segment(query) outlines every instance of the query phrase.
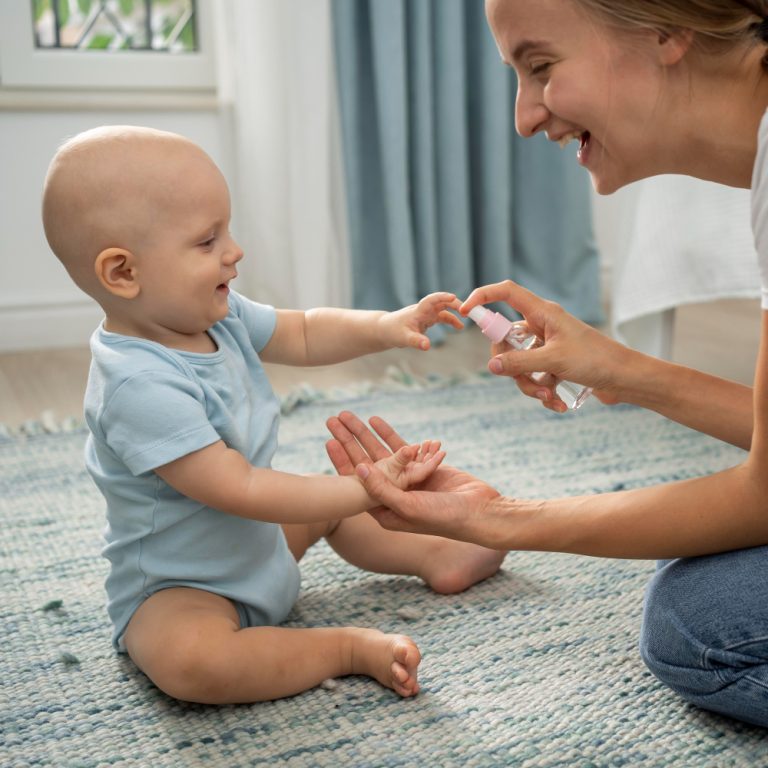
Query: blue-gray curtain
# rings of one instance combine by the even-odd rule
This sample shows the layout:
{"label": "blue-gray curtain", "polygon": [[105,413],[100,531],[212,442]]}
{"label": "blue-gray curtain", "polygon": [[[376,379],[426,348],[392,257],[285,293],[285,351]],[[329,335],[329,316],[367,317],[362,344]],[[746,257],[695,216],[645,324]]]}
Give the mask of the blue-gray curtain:
{"label": "blue-gray curtain", "polygon": [[541,136],[523,140],[514,131],[515,76],[502,62],[486,22],[483,0],[332,0],[353,275],[353,299],[355,307],[393,309],[410,304],[433,290],[449,290],[464,298],[478,285],[511,278],[589,322],[602,321],[598,258],[592,234],[589,179],[573,157],[574,148],[562,150]]}

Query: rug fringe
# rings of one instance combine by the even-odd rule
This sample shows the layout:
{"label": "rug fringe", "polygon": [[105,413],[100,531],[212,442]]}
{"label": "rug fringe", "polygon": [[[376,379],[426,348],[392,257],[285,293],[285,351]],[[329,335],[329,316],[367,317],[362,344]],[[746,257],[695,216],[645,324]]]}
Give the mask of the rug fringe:
{"label": "rug fringe", "polygon": [[[406,363],[388,366],[383,377],[378,380],[362,380],[345,385],[326,389],[318,389],[305,382],[292,387],[281,399],[281,414],[286,415],[305,405],[320,402],[335,402],[368,395],[377,392],[389,392],[403,390],[430,390],[454,386],[474,381],[481,381],[493,378],[486,370],[473,373],[459,373],[448,376],[431,372],[424,376],[414,373]],[[0,423],[0,441],[45,434],[69,433],[84,429],[84,418],[71,416],[61,419],[57,419],[53,410],[44,410],[37,419],[30,419],[17,426]]]}
{"label": "rug fringe", "polygon": [[449,387],[473,381],[487,380],[494,377],[485,370],[472,373],[459,373],[448,376],[432,373],[422,376],[414,373],[405,362],[396,365],[392,365],[387,368],[383,377],[377,381],[367,380],[352,382],[347,385],[320,390],[306,383],[298,385],[290,390],[281,400],[281,413],[285,415],[304,405],[319,402],[332,402],[361,397],[377,392],[389,392],[405,390],[429,390]]}
{"label": "rug fringe", "polygon": [[27,437],[44,434],[68,433],[78,431],[84,427],[84,420],[80,417],[68,417],[58,420],[53,410],[44,410],[37,419],[30,419],[17,426],[11,426],[0,422],[0,439],[9,440],[20,437]]}

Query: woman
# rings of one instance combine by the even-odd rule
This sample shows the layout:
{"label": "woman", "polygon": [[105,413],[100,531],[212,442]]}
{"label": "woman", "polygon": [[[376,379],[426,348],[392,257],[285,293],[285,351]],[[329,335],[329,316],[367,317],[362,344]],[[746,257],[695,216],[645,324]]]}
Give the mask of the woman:
{"label": "woman", "polygon": [[476,289],[461,307],[463,315],[478,304],[502,300],[521,313],[546,345],[525,352],[493,347],[490,371],[514,378],[521,390],[557,412],[566,409],[552,388],[533,382],[526,374],[541,371],[592,387],[602,403],[634,403],[750,451],[743,464],[711,476],[671,484],[597,496],[534,501],[503,497],[479,480],[457,470],[442,468],[421,489],[402,493],[388,483],[370,462],[403,443],[397,434],[381,419],[371,422],[388,449],[351,413],[330,420],[329,454],[340,472],[356,471],[382,508],[372,513],[384,528],[444,535],[502,549],[557,551],[609,557],[662,559],[647,591],[641,642],[642,657],[656,676],[695,705],[768,727],[768,348],[768,116],[768,1],[757,0],[486,0],[486,13],[502,58],[518,75],[516,128],[525,137],[544,131],[551,141],[579,141],[578,162],[586,168],[598,193],[608,194],[635,180],[663,173],[683,174],[752,189],[752,220],[763,282],[762,339],[753,389],[652,358],[624,347],[514,283],[505,282]]}

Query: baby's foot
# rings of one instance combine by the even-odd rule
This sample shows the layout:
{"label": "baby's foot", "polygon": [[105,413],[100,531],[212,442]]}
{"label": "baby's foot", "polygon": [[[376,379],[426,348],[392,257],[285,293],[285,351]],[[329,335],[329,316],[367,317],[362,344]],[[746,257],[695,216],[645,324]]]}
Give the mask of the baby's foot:
{"label": "baby's foot", "polygon": [[437,539],[426,551],[420,576],[434,591],[443,594],[451,594],[460,592],[496,573],[500,567],[507,553],[503,551],[488,549],[479,545],[447,539]]}
{"label": "baby's foot", "polygon": [[403,697],[409,697],[418,693],[420,689],[417,680],[417,668],[421,660],[420,652],[414,642],[408,636],[393,634],[385,634],[375,629],[360,629],[354,633],[352,648],[352,660],[353,674],[363,674],[373,678],[386,687],[390,688]]}

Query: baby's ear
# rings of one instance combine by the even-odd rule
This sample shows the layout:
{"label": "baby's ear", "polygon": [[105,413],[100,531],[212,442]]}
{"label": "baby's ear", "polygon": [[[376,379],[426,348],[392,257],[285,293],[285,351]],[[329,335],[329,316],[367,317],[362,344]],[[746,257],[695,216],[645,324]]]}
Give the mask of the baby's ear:
{"label": "baby's ear", "polygon": [[131,252],[123,248],[110,247],[100,252],[96,259],[94,267],[97,278],[102,286],[111,294],[128,300],[134,298],[139,294],[140,288],[137,277],[136,260]]}

